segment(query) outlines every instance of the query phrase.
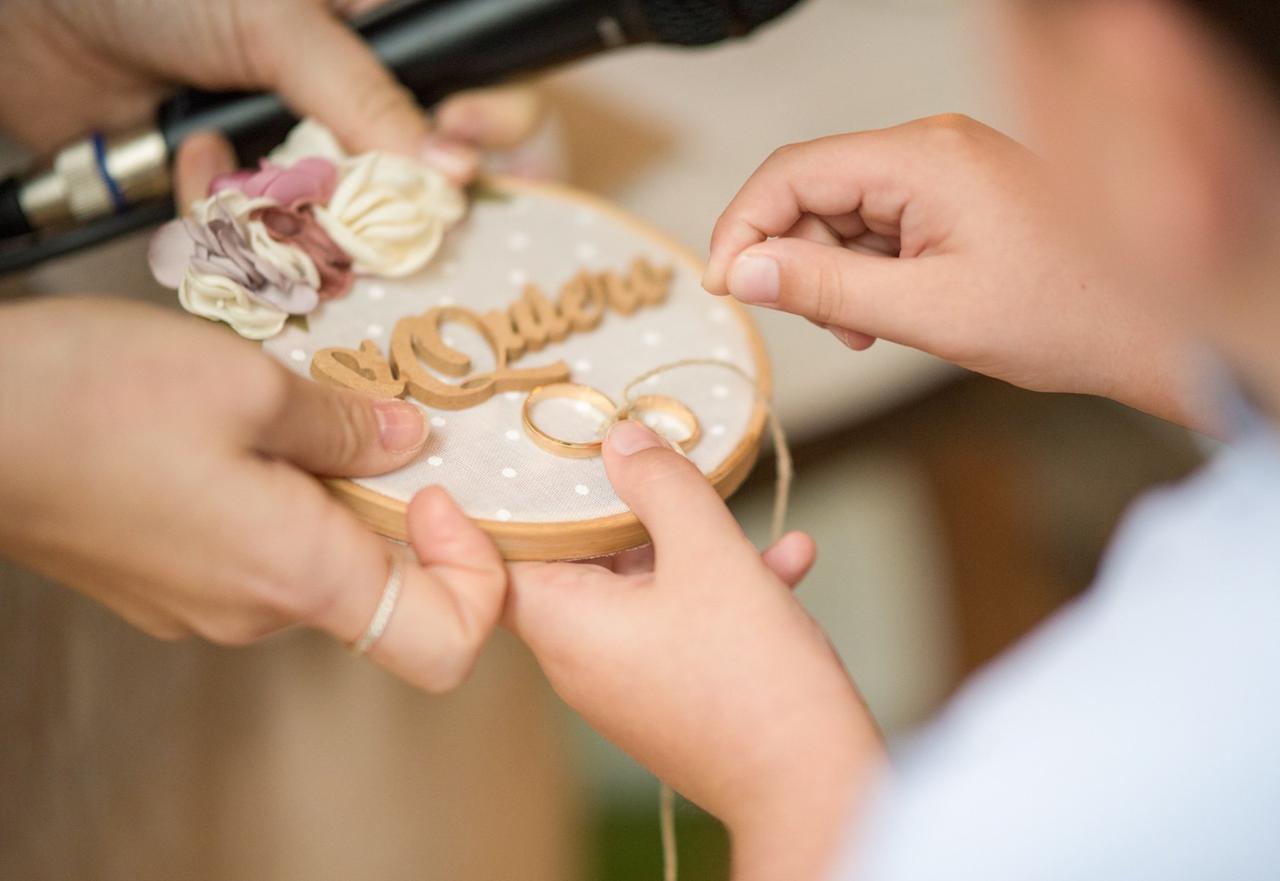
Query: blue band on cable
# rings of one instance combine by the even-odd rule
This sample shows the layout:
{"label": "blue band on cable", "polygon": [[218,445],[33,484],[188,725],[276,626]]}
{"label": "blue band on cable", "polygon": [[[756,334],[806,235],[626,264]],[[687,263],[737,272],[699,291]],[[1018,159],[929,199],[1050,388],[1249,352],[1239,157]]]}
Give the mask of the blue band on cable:
{"label": "blue band on cable", "polygon": [[101,133],[95,132],[92,137],[92,143],[96,162],[100,176],[108,191],[115,213],[122,214],[129,208],[129,204],[120,188],[108,170],[106,159],[106,143]]}

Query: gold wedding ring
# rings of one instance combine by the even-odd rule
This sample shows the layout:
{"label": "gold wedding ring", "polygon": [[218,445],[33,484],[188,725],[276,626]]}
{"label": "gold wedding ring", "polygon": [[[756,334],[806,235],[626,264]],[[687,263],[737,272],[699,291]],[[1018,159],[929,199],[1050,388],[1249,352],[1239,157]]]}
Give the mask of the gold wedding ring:
{"label": "gold wedding ring", "polygon": [[634,400],[621,409],[604,393],[592,387],[573,383],[560,383],[536,388],[526,397],[521,418],[527,434],[543,450],[562,457],[580,459],[600,456],[602,449],[604,436],[590,441],[569,441],[550,435],[538,426],[533,417],[533,409],[540,402],[555,399],[565,399],[583,402],[603,415],[608,426],[626,419],[638,419],[641,414],[648,412],[660,412],[674,419],[687,429],[687,437],[672,442],[686,455],[701,439],[701,428],[697,418],[690,408],[675,399],[658,395],[645,395]]}
{"label": "gold wedding ring", "polygon": [[668,439],[687,455],[701,439],[701,429],[700,424],[694,413],[686,405],[670,397],[658,395],[644,395],[635,399],[618,414],[618,420],[633,419],[646,412],[657,412],[665,414],[681,424],[688,431],[685,437],[677,439]]}
{"label": "gold wedding ring", "polygon": [[540,402],[553,399],[568,399],[583,402],[602,414],[606,422],[611,424],[616,420],[617,408],[614,402],[602,392],[588,386],[568,383],[559,383],[536,388],[527,396],[523,408],[523,422],[526,432],[537,445],[546,451],[562,457],[579,459],[600,456],[603,438],[585,442],[567,441],[548,434],[538,427],[533,417],[533,408]]}

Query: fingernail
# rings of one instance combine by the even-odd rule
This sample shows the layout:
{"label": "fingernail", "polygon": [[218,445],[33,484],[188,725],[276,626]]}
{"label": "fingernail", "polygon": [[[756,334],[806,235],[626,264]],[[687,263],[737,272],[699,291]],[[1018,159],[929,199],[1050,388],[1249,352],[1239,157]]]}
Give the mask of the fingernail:
{"label": "fingernail", "polygon": [[606,445],[614,452],[623,456],[630,456],[648,449],[668,446],[654,431],[632,420],[624,420],[612,426],[606,437]]}
{"label": "fingernail", "polygon": [[772,305],[778,302],[780,291],[780,266],[774,258],[764,255],[747,253],[740,256],[733,265],[728,281],[729,291],[737,299],[745,303],[757,305]]}
{"label": "fingernail", "polygon": [[381,443],[388,452],[397,453],[409,451],[417,448],[425,442],[428,433],[425,420],[420,410],[414,405],[398,401],[381,401],[374,405]]}
{"label": "fingernail", "polygon": [[472,148],[453,140],[433,135],[427,138],[420,151],[421,160],[442,172],[456,182],[463,183],[470,181],[479,170],[479,157],[476,151]]}

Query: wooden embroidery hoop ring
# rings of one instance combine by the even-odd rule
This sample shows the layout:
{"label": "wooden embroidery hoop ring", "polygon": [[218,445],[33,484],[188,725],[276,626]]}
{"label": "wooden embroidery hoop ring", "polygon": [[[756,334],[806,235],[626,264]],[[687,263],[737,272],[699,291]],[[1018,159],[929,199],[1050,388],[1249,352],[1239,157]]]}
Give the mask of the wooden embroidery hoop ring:
{"label": "wooden embroidery hoop ring", "polygon": [[[548,523],[530,523],[475,520],[493,539],[507,561],[579,560],[603,557],[649,544],[649,536],[634,514],[630,512],[589,520]],[[728,498],[742,485],[756,463],[768,417],[767,401],[772,391],[772,373],[763,339],[746,309],[728,297],[723,303],[746,332],[756,380],[756,401],[742,439],[721,464],[707,476],[722,498]],[[656,244],[700,278],[705,265],[695,253],[669,235],[603,199],[565,185],[503,177],[488,178],[485,183],[497,192],[551,197],[592,209]],[[346,479],[328,479],[323,482],[330,491],[377,533],[398,541],[407,541],[407,503],[393,499]]]}

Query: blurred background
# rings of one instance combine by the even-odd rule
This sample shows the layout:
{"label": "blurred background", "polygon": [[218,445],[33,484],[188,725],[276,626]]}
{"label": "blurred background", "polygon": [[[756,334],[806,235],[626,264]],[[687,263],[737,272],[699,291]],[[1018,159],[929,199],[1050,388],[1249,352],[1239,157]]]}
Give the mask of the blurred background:
{"label": "blurred background", "polygon": [[[87,602],[28,574],[0,565],[0,879],[338,879],[627,881],[660,877],[656,782],[597,738],[558,704],[525,651],[506,637],[494,642],[472,683],[447,698],[425,699],[310,634],[291,634],[250,651],[152,643]],[[802,320],[759,314],[775,362],[778,405],[796,446],[797,478],[790,525],[816,536],[822,557],[799,595],[829,632],[889,738],[897,743],[931,715],[969,674],[1089,585],[1113,525],[1136,494],[1193,469],[1203,456],[1197,439],[1169,426],[1095,399],[1034,395],[960,372],[889,344],[855,355]],[[812,0],[747,44],[695,53],[645,49],[606,57],[546,78],[555,119],[534,156],[510,160],[555,166],[573,183],[609,197],[701,250],[718,213],[757,164],[776,146],[836,132],[880,127],[939,112],[960,111],[1009,130],[1011,121],[969,0]],[[145,276],[142,238],[0,282],[0,294],[90,290],[170,302]],[[715,822],[686,804],[679,811],[683,880],[726,878],[726,841]],[[733,504],[753,535],[764,541],[774,479],[767,459]]]}

